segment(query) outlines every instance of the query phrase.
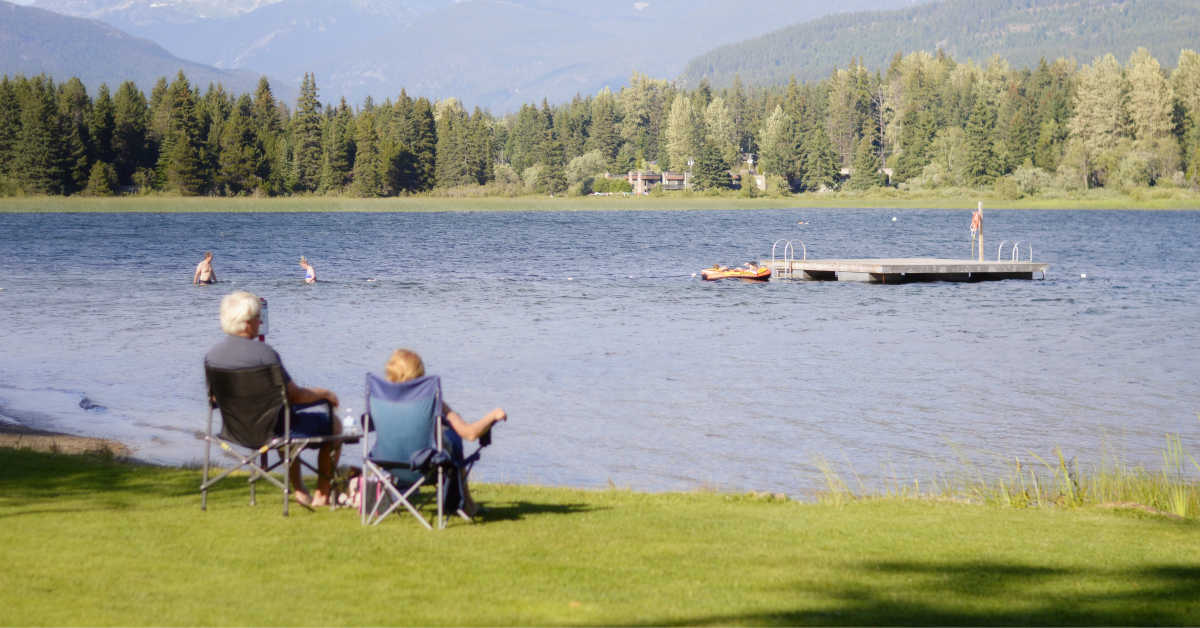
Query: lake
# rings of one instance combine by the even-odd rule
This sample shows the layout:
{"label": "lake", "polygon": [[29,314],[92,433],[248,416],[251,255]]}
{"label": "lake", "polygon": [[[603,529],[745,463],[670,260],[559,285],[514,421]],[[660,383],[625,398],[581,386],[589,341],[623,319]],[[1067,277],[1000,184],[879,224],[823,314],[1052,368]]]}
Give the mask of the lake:
{"label": "lake", "polygon": [[[485,481],[652,490],[768,490],[804,498],[823,488],[826,465],[852,485],[878,489],[969,474],[1008,475],[1017,457],[1027,465],[1053,457],[1055,448],[1087,465],[1114,460],[1160,468],[1166,434],[1180,434],[1186,452],[1200,456],[1200,246],[1200,211],[985,211],[988,259],[1002,239],[1032,243],[1034,260],[1051,264],[1045,280],[891,285],[850,282],[702,282],[697,271],[718,261],[730,265],[768,257],[779,238],[805,243],[809,257],[968,257],[969,210],[787,210],[596,212],[197,214],[0,214],[0,415],[33,427],[122,439],[143,459],[168,465],[199,462],[205,413],[202,356],[221,336],[217,315],[219,298],[235,289],[247,289],[269,300],[269,338],[298,384],[331,387],[356,412],[362,409],[365,372],[380,371],[393,348],[408,347],[421,353],[430,372],[442,374],[445,398],[470,421],[499,405],[510,413],[475,473]],[[212,250],[219,284],[194,288],[191,273],[206,250]],[[312,260],[321,281],[305,286],[299,256]]]}

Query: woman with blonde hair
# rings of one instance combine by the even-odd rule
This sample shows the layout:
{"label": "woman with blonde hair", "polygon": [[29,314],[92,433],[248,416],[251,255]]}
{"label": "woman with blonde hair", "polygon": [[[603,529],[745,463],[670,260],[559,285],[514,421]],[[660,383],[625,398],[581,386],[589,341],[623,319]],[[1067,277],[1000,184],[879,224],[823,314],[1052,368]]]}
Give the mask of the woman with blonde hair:
{"label": "woman with blonde hair", "polygon": [[[457,462],[463,459],[463,440],[476,441],[488,434],[497,422],[508,420],[504,409],[497,407],[480,419],[469,424],[442,399],[443,421],[452,429],[443,433],[451,457]],[[423,362],[418,354],[408,349],[397,349],[391,355],[385,367],[385,376],[388,381],[396,383],[403,382],[423,377],[425,373]],[[463,510],[467,516],[474,516],[477,512],[478,508],[471,498],[467,489],[466,478],[463,476],[461,483]]]}

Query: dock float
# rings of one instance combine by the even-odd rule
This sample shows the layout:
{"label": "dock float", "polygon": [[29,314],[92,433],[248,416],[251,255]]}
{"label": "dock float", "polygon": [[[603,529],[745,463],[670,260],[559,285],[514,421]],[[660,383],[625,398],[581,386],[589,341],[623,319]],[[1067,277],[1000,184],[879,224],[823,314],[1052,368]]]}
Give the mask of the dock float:
{"label": "dock float", "polygon": [[999,261],[991,262],[965,259],[910,258],[893,258],[889,259],[812,259],[764,260],[760,263],[772,270],[772,279],[790,279],[828,281],[861,281],[890,284],[939,281],[972,282],[1011,279],[1033,279],[1036,273],[1044,279],[1049,263],[1010,261]]}

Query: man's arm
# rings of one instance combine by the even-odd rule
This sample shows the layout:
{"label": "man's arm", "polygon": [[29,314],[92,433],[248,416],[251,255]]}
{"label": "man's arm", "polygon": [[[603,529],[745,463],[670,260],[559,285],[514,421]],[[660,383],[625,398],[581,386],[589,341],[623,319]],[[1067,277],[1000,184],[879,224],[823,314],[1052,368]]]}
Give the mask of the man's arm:
{"label": "man's arm", "polygon": [[289,380],[286,386],[286,392],[289,403],[294,404],[303,404],[327,400],[334,406],[338,406],[339,402],[337,397],[333,392],[323,388],[309,388],[301,387]]}

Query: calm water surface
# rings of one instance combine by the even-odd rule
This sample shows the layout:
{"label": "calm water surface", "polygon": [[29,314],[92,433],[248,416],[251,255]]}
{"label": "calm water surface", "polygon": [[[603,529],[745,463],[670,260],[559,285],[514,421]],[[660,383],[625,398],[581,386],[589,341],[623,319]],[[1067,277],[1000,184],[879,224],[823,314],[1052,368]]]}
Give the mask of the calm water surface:
{"label": "calm water surface", "polygon": [[[235,288],[252,291],[270,300],[270,339],[299,383],[333,388],[348,407],[361,410],[364,372],[380,371],[391,350],[404,345],[422,353],[430,370],[443,375],[446,398],[470,420],[501,404],[511,414],[476,473],[490,481],[665,490],[703,488],[782,491],[800,497],[823,487],[823,460],[852,481],[878,487],[957,474],[969,469],[1005,475],[1013,458],[1050,457],[1055,446],[1089,464],[1115,458],[1159,468],[1166,433],[1180,434],[1186,451],[1200,456],[1200,246],[1200,212],[987,211],[988,258],[1002,239],[1032,242],[1035,259],[1051,263],[1046,280],[882,285],[847,282],[705,283],[694,275],[704,266],[768,257],[777,238],[804,241],[810,257],[967,257],[969,212],[934,210],[768,210],[764,211],[354,214],[0,214],[0,415],[32,426],[122,439],[144,459],[171,464],[198,461],[203,449],[193,434],[204,427],[202,353],[220,338],[218,299]],[[194,265],[209,248],[216,252],[217,286],[191,287]],[[297,260],[303,253],[315,264],[321,282],[307,287]]]}

